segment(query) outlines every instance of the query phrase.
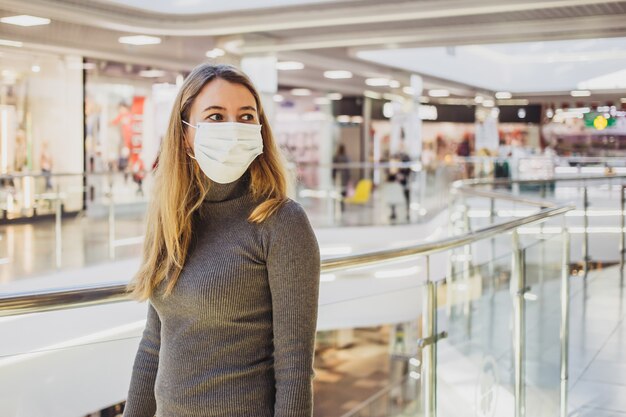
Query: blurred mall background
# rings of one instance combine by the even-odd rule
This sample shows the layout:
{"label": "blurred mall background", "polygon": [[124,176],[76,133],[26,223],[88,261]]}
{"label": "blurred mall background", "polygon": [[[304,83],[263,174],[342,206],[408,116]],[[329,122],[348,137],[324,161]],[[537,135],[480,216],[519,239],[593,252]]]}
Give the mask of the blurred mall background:
{"label": "blurred mall background", "polygon": [[241,67],[259,88],[277,140],[297,181],[291,196],[305,207],[317,234],[323,257],[316,355],[315,417],[449,416],[626,417],[626,296],[623,289],[626,152],[626,1],[566,0],[387,0],[231,0],[227,2],[191,0],[0,0],[0,417],[121,415],[135,352],[145,323],[146,304],[125,301],[122,288],[138,267],[153,170],[177,90],[192,68],[201,62],[230,63]]}

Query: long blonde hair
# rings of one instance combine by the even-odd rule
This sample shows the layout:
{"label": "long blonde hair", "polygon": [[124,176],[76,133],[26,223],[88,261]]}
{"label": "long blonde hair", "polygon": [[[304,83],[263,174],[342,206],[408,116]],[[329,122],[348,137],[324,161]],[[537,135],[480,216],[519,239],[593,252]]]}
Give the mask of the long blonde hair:
{"label": "long blonde hair", "polygon": [[143,248],[143,258],[141,267],[128,286],[132,298],[142,301],[151,297],[154,290],[163,280],[168,280],[164,296],[171,294],[186,260],[193,232],[192,227],[193,214],[202,204],[210,187],[210,181],[186,152],[185,131],[182,120],[189,120],[189,113],[195,99],[206,84],[217,78],[245,86],[255,98],[263,140],[263,153],[256,158],[250,167],[251,179],[250,190],[255,201],[261,201],[248,216],[249,222],[261,223],[273,214],[287,199],[288,178],[283,157],[275,142],[258,93],[249,78],[237,68],[229,65],[213,65],[204,63],[194,68],[181,87],[175,100],[166,134],[161,145],[158,167],[155,176],[154,193],[149,207],[146,233]]}

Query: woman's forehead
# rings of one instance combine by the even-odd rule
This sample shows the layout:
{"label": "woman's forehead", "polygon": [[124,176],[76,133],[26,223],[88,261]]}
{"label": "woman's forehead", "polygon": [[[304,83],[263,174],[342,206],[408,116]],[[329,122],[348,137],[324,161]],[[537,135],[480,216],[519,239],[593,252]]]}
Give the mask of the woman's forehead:
{"label": "woman's forehead", "polygon": [[238,110],[242,107],[257,107],[253,94],[249,91],[247,87],[241,84],[233,83],[220,79],[214,79],[205,85],[197,96],[193,106],[193,111],[202,111],[207,108],[213,106],[222,107],[228,110]]}

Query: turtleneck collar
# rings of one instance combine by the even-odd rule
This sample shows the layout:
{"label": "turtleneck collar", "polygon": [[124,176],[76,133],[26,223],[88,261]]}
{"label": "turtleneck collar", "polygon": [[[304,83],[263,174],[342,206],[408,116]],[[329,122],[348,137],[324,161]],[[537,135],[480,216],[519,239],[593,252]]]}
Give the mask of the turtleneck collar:
{"label": "turtleneck collar", "polygon": [[209,190],[205,198],[205,201],[210,202],[221,202],[231,200],[242,196],[248,193],[250,184],[250,172],[248,168],[240,178],[230,183],[222,184],[212,181],[211,182]]}

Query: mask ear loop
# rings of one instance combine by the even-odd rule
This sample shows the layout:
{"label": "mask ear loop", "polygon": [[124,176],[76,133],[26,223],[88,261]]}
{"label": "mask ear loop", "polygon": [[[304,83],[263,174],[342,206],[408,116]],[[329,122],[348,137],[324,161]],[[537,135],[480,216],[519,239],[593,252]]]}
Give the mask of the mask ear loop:
{"label": "mask ear loop", "polygon": [[[186,154],[192,159],[197,161],[197,159],[189,153],[190,148],[186,147],[185,150]],[[182,122],[192,128],[197,129],[197,127],[192,125],[186,121],[184,120],[182,120]]]}

